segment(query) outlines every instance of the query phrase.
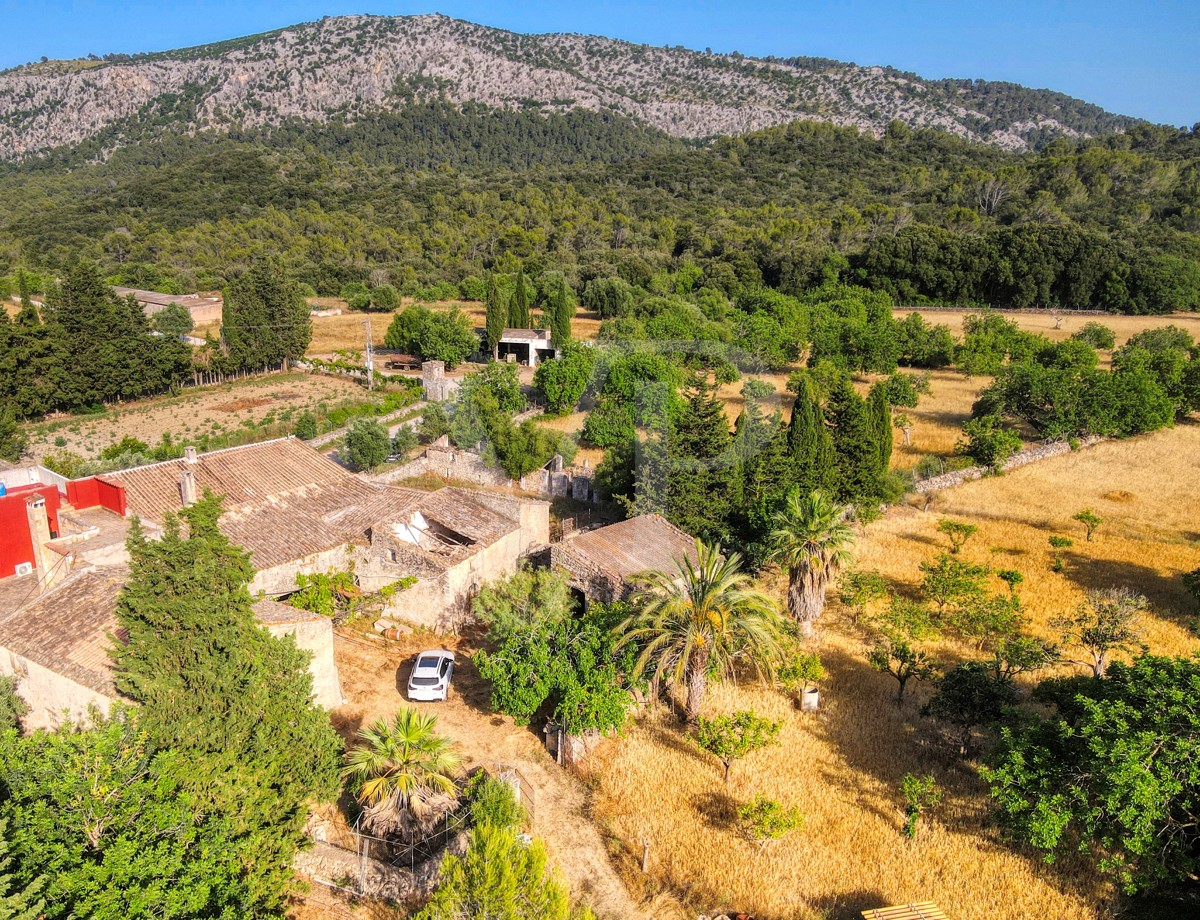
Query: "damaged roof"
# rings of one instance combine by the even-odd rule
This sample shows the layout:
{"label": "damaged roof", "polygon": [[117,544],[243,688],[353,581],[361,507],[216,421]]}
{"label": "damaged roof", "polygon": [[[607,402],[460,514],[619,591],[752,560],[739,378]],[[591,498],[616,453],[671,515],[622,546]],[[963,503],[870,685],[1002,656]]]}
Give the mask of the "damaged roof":
{"label": "damaged roof", "polygon": [[183,510],[180,477],[189,469],[194,476],[198,495],[207,489],[226,498],[219,528],[229,539],[250,552],[255,569],[264,570],[348,544],[367,544],[369,532],[383,524],[410,521],[415,512],[477,544],[489,545],[520,527],[516,520],[472,498],[469,490],[441,489],[431,493],[374,482],[355,475],[299,440],[288,438],[196,455],[195,460],[177,459],[112,473],[104,477],[125,486],[128,512],[161,523],[167,513]]}

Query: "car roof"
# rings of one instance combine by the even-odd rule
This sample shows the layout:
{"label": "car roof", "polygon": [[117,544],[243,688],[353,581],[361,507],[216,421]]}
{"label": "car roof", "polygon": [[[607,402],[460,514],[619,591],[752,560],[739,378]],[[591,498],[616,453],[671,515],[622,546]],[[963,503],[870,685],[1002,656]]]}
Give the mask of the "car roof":
{"label": "car roof", "polygon": [[454,660],[455,656],[453,652],[446,650],[427,650],[418,653],[417,658],[418,662],[427,657],[431,657],[438,660],[447,659]]}

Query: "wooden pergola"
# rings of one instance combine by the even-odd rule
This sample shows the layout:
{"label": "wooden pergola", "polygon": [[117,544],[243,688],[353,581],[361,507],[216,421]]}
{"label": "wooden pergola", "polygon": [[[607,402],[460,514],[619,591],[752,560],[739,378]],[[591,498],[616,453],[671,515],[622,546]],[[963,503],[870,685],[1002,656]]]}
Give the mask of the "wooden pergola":
{"label": "wooden pergola", "polygon": [[919,902],[903,905],[866,910],[862,911],[863,920],[948,920],[946,913],[933,902]]}

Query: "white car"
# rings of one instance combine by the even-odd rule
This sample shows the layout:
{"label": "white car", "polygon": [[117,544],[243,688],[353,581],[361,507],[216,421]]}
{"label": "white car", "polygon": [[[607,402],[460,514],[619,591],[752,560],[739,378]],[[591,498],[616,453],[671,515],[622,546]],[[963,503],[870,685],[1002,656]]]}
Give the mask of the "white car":
{"label": "white car", "polygon": [[420,652],[412,668],[407,688],[407,698],[412,701],[443,701],[447,700],[455,661],[455,653],[445,650],[429,650]]}

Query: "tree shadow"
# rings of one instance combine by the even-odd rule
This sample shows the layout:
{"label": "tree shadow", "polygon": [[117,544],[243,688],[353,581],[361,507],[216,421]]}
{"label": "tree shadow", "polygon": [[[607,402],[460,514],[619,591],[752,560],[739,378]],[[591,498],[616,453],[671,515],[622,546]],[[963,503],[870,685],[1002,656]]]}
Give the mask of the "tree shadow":
{"label": "tree shadow", "polygon": [[347,744],[357,737],[363,723],[363,715],[357,707],[343,706],[330,712],[330,720],[334,729]]}
{"label": "tree shadow", "polygon": [[722,831],[731,831],[736,828],[738,817],[738,802],[724,790],[717,790],[696,794],[691,799],[691,803],[703,819],[709,826]]}
{"label": "tree shadow", "polygon": [[686,755],[718,770],[720,766],[712,757],[699,750],[687,737],[678,730],[674,730],[660,720],[644,723],[647,733],[656,746],[668,748],[682,754]]}
{"label": "tree shadow", "polygon": [[1102,590],[1115,587],[1128,587],[1146,596],[1151,605],[1151,615],[1178,625],[1184,624],[1190,616],[1194,604],[1178,576],[1168,575],[1150,567],[1125,560],[1102,559],[1088,556],[1078,550],[1071,550],[1063,555],[1067,564],[1063,575],[1083,590]]}

